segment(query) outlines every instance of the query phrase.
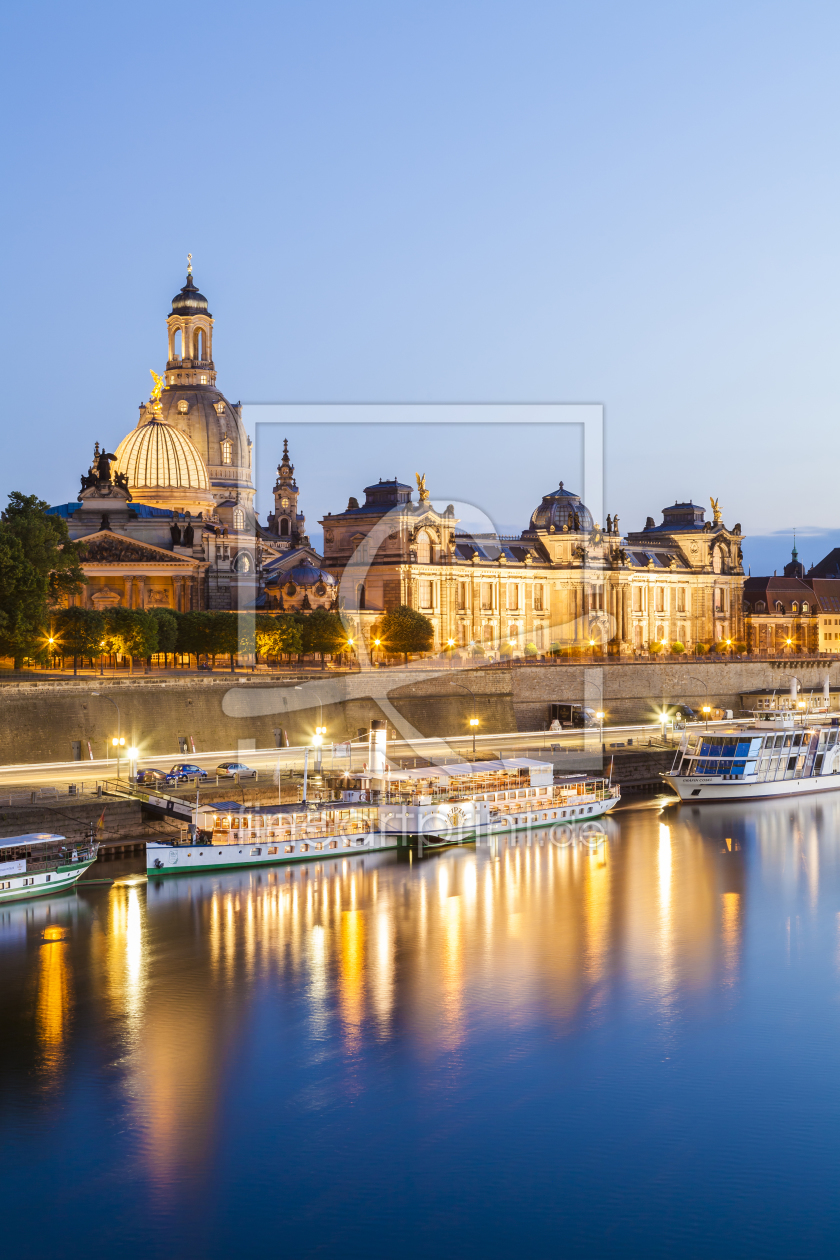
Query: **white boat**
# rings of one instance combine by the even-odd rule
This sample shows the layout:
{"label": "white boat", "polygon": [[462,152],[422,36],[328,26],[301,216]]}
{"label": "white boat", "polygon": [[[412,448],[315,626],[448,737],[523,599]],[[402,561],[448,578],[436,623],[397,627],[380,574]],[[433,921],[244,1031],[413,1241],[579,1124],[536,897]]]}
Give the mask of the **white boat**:
{"label": "white boat", "polygon": [[840,788],[840,729],[837,718],[825,718],[813,713],[777,710],[768,712],[756,712],[750,722],[708,730],[692,730],[683,736],[671,770],[661,777],[683,801],[695,803],[799,797]]}
{"label": "white boat", "polygon": [[194,827],[180,837],[146,843],[148,874],[165,875],[192,871],[304,861],[362,851],[375,852],[420,844],[425,849],[441,845],[479,842],[519,831],[533,831],[599,819],[619,802],[620,789],[602,778],[574,776],[555,782],[551,763],[523,758],[391,771],[362,781],[381,784],[343,793],[340,801],[245,809],[231,802],[196,809]]}
{"label": "white boat", "polygon": [[46,895],[52,895],[72,887],[97,858],[98,842],[91,840],[80,843],[68,842],[64,836],[50,833],[31,833],[0,839],[0,906],[6,903]]}

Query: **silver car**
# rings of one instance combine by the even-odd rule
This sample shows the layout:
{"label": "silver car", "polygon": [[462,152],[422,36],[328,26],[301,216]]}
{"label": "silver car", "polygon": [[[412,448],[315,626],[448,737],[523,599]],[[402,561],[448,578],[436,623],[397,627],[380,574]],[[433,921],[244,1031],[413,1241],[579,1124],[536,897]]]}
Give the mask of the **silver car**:
{"label": "silver car", "polygon": [[232,778],[238,775],[243,778],[257,778],[257,771],[249,767],[243,763],[228,761],[219,764],[216,769],[217,776],[222,778],[227,777]]}

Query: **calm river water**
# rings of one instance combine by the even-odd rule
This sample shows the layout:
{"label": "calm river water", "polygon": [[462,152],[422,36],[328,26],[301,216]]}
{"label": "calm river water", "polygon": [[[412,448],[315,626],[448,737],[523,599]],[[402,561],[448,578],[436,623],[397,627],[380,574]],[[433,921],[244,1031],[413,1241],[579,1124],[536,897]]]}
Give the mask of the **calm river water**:
{"label": "calm river water", "polygon": [[11,1256],[81,1258],[289,1256],[394,1257],[622,1256],[828,1256],[840,1243],[840,792],[808,804],[621,810],[608,824],[609,840],[597,850],[536,844],[449,851],[412,864],[387,856],[284,869],[150,882],[127,865],[95,868],[117,882],[0,911],[0,1165],[3,1239]]}

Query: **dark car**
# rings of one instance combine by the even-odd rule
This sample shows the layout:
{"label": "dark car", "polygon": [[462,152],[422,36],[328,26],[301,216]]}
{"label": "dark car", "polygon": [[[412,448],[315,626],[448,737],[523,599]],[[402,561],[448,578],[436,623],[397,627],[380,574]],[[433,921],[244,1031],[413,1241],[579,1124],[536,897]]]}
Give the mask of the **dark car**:
{"label": "dark car", "polygon": [[155,768],[137,770],[135,783],[150,786],[159,786],[167,782],[168,777],[166,772]]}
{"label": "dark car", "polygon": [[701,718],[694,709],[685,704],[680,703],[669,707],[667,712],[669,718],[684,722],[699,722]]}
{"label": "dark car", "polygon": [[189,763],[176,763],[171,769],[166,776],[166,782],[170,783],[185,782],[192,778],[207,779],[207,772],[199,767]]}
{"label": "dark car", "polygon": [[228,761],[218,765],[216,771],[217,777],[233,777],[235,776],[257,778],[257,771],[249,767],[243,763]]}

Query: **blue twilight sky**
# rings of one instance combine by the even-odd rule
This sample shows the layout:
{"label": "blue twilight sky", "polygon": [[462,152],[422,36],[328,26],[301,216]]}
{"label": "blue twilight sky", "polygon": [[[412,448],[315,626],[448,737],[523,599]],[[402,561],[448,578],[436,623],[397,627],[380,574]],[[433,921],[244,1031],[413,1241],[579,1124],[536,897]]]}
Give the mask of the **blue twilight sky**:
{"label": "blue twilight sky", "polygon": [[[766,569],[785,562],[792,527],[809,532],[805,558],[818,559],[840,526],[832,478],[840,447],[838,419],[839,7],[825,2],[533,2],[529,0],[327,0],[190,6],[35,3],[5,7],[2,19],[2,328],[4,411],[2,493],[16,487],[58,502],[73,497],[96,437],[112,447],[131,427],[165,354],[164,319],[190,252],[216,322],[215,355],[221,387],[234,401],[595,401],[607,407],[607,503],[629,529],[677,498],[720,496],[725,518],[755,537],[746,558]],[[499,501],[498,520],[523,526],[531,505],[574,466],[574,450],[537,448],[512,436],[491,459],[476,460],[472,439],[452,430],[445,459],[462,473],[461,499]],[[390,437],[386,470],[368,441],[341,450],[342,498],[381,476],[423,470],[416,432]],[[335,488],[311,483],[310,471],[339,459],[317,432],[294,439],[309,520],[334,507]]]}

